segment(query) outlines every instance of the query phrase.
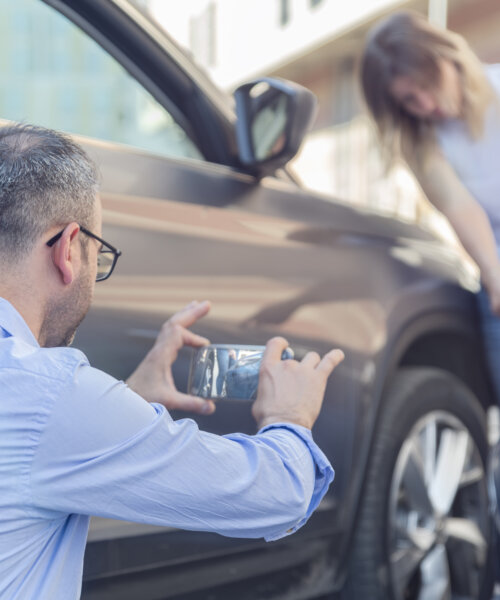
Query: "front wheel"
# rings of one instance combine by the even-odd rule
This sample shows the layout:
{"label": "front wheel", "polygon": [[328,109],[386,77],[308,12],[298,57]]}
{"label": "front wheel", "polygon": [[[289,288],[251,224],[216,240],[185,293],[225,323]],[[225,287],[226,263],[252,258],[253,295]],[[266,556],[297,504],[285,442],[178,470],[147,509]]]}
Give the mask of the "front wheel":
{"label": "front wheel", "polygon": [[344,596],[353,600],[364,598],[372,600],[485,600],[490,597],[493,579],[491,560],[491,522],[489,517],[486,474],[487,446],[484,412],[473,394],[455,377],[438,369],[408,368],[398,371],[386,396],[369,467],[353,543],[349,573]]}

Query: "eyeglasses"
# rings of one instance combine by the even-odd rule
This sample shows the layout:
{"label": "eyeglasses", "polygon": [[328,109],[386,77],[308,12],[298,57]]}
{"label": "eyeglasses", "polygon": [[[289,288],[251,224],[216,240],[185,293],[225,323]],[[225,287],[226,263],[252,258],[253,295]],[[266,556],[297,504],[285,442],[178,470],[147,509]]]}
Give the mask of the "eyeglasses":
{"label": "eyeglasses", "polygon": [[[80,225],[80,231],[86,235],[96,240],[102,244],[98,254],[96,282],[105,280],[110,277],[116,265],[118,259],[122,252],[85,228]],[[62,230],[46,243],[50,248],[60,239],[64,231]]]}

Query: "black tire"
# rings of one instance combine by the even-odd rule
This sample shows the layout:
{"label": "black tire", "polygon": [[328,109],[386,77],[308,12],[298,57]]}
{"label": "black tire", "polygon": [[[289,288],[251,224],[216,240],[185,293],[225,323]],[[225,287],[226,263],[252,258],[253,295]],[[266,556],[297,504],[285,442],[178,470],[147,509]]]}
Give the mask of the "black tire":
{"label": "black tire", "polygon": [[[436,595],[431,598],[457,598],[486,600],[490,598],[493,585],[492,550],[492,529],[488,511],[486,469],[488,448],[485,429],[485,415],[477,399],[460,380],[442,370],[426,368],[405,368],[398,371],[385,397],[369,465],[351,549],[348,577],[342,595],[345,600],[414,600],[431,597],[423,588],[430,579],[428,567],[431,561],[444,566],[448,560],[451,595]],[[408,557],[419,556],[399,536],[408,535],[410,519],[405,519],[405,505],[409,504],[408,515],[419,514],[413,507],[418,504],[408,491],[421,490],[425,475],[420,478],[413,469],[421,442],[428,458],[435,451],[437,466],[444,436],[463,443],[463,456],[470,451],[470,458],[464,459],[462,477],[474,460],[483,468],[483,476],[478,465],[473,471],[478,480],[458,488],[454,497],[451,488],[440,496],[428,486],[429,497],[440,500],[455,497],[446,520],[422,519],[418,527],[436,527],[436,540],[432,549],[432,557],[420,563],[406,584],[405,570],[396,560],[396,555],[407,565],[414,565]],[[477,538],[486,543],[480,550],[467,542],[457,542],[458,536],[446,538],[451,526],[449,516],[466,518],[478,522],[478,530],[485,536]],[[467,581],[466,560],[473,557],[478,566],[474,571],[474,579]],[[457,461],[454,453],[448,450],[442,465]],[[436,475],[427,479],[447,480],[434,474],[451,471],[438,470],[426,472]],[[453,559],[459,566],[464,559],[464,570],[451,563]],[[451,423],[449,431],[443,435],[447,423]],[[439,440],[429,449],[432,438]],[[429,459],[418,465],[433,464]],[[475,507],[473,512],[467,512],[469,507]],[[457,555],[461,549],[465,554]],[[464,589],[470,590],[463,596]]]}

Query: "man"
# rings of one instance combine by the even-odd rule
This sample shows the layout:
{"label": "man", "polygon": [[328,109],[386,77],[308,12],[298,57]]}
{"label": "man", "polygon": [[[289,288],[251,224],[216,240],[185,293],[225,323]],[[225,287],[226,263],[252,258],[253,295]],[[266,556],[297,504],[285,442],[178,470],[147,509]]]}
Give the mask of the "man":
{"label": "man", "polygon": [[96,169],[84,152],[69,139],[53,131],[29,126],[12,126],[0,130],[0,428],[0,595],[1,599],[71,600],[79,597],[89,514],[245,537],[280,538],[301,526],[319,503],[334,476],[330,464],[312,440],[310,430],[320,410],[327,377],[344,356],[335,350],[321,358],[311,352],[300,362],[279,360],[287,342],[277,337],[268,343],[263,361],[257,399],[252,408],[260,432],[253,437],[240,434],[218,436],[199,431],[193,420],[173,421],[165,408],[181,408],[202,413],[214,412],[213,402],[179,393],[172,378],[171,367],[182,345],[201,346],[208,341],[186,329],[209,311],[208,302],[193,302],[171,318],[163,327],[154,346],[126,384],[90,367],[82,352],[67,347],[90,306],[95,281],[109,277],[120,253],[101,239],[101,215]]}

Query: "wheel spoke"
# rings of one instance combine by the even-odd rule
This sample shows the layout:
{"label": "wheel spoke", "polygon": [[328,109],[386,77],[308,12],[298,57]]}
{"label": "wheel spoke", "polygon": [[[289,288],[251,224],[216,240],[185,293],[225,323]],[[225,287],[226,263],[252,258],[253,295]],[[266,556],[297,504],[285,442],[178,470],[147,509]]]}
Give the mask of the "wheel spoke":
{"label": "wheel spoke", "polygon": [[412,440],[407,462],[403,475],[403,484],[407,492],[407,498],[409,503],[418,511],[424,515],[432,515],[434,511],[428,492],[425,481],[424,466],[421,455],[419,453],[413,440]]}
{"label": "wheel spoke", "polygon": [[425,556],[425,551],[419,549],[415,547],[408,547],[395,550],[391,556],[391,566],[394,579],[393,582],[396,592],[396,598],[405,598],[405,591],[412,576],[416,573],[420,566],[421,562]]}
{"label": "wheel spoke", "polygon": [[444,530],[447,535],[460,541],[469,543],[481,550],[485,550],[487,546],[487,543],[478,525],[474,521],[461,518],[447,518],[444,523]]}
{"label": "wheel spoke", "polygon": [[424,470],[425,482],[429,486],[435,475],[436,461],[437,428],[436,421],[432,420],[425,428],[423,432],[423,441]]}
{"label": "wheel spoke", "polygon": [[449,513],[459,487],[462,476],[465,466],[469,442],[469,437],[466,431],[454,431],[450,429],[446,429],[442,432],[439,446],[434,477],[430,485],[429,494],[433,507],[439,514],[444,515]]}
{"label": "wheel spoke", "polygon": [[395,538],[398,549],[402,546],[407,547],[408,545],[424,552],[429,551],[436,541],[437,537],[435,531],[429,528],[419,527],[411,525],[407,526],[398,523],[395,530],[396,537]]}
{"label": "wheel spoke", "polygon": [[420,566],[422,582],[422,586],[419,593],[418,600],[451,600],[451,588],[450,575],[447,556],[445,547],[441,544],[436,546],[422,561]]}
{"label": "wheel spoke", "polygon": [[475,467],[471,468],[463,473],[460,480],[460,488],[462,488],[472,484],[480,482],[484,477],[484,470],[480,465]]}
{"label": "wheel spoke", "polygon": [[[419,568],[421,562],[425,556],[433,546],[436,540],[435,532],[421,527],[403,527],[399,526],[397,529],[397,542],[399,546],[392,554],[390,558],[391,562],[391,569],[394,576],[394,584],[397,591],[396,597],[405,597],[405,591],[411,578]],[[400,546],[404,544],[404,548]]]}
{"label": "wheel spoke", "polygon": [[420,528],[415,528],[407,532],[408,537],[417,549],[427,552],[431,549],[434,544],[436,540],[436,533],[430,529]]}

